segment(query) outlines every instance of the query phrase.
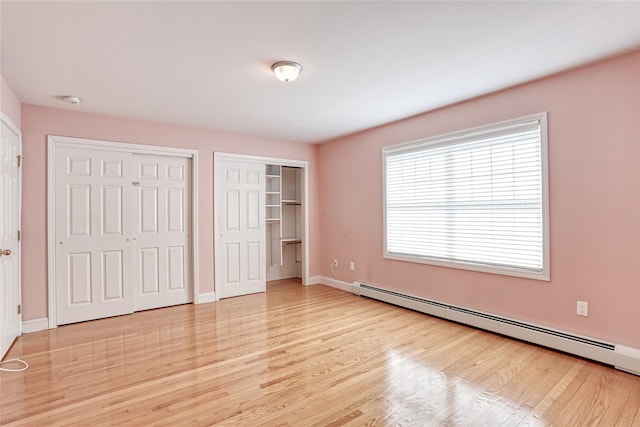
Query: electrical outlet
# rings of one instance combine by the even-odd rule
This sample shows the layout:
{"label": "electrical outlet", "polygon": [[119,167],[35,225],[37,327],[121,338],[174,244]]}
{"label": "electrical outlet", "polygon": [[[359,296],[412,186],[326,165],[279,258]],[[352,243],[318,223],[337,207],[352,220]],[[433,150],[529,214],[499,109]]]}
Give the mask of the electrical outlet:
{"label": "electrical outlet", "polygon": [[338,259],[336,258],[333,259],[333,263],[332,265],[337,268],[338,266]]}
{"label": "electrical outlet", "polygon": [[588,315],[588,303],[586,302],[581,301],[577,301],[577,315],[587,317]]}
{"label": "electrical outlet", "polygon": [[355,270],[355,262],[350,262],[350,270],[353,271]]}

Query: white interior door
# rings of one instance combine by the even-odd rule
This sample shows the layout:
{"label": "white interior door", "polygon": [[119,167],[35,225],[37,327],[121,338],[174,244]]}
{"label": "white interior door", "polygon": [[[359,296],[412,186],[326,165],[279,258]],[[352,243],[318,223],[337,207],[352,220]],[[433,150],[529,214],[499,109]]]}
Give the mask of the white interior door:
{"label": "white interior door", "polygon": [[56,243],[56,304],[58,325],[124,314],[133,312],[133,298],[131,294],[132,261],[131,178],[131,154],[122,152],[60,148],[56,152]]}
{"label": "white interior door", "polygon": [[20,221],[21,188],[20,181],[21,177],[18,157],[21,153],[21,143],[19,135],[11,130],[3,120],[0,137],[0,360],[2,359],[14,340],[21,332],[20,295],[20,247],[18,236]]}
{"label": "white interior door", "polygon": [[215,231],[216,235],[215,254],[215,286],[218,299],[222,298],[266,291],[266,268],[264,208],[265,204],[264,163],[257,163],[227,160],[216,157],[215,168],[215,208],[216,214]]}
{"label": "white interior door", "polygon": [[193,300],[191,285],[191,226],[190,222],[191,190],[191,158],[136,154],[132,157],[134,161],[133,174],[133,186],[134,258],[135,311],[188,303]]}

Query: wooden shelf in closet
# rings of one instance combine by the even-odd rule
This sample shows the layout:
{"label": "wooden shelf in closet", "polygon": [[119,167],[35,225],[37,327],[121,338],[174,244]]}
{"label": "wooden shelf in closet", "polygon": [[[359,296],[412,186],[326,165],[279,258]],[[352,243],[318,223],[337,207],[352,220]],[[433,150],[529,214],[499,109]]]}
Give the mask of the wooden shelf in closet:
{"label": "wooden shelf in closet", "polygon": [[297,244],[301,243],[301,239],[297,238],[282,238],[281,241],[283,245],[292,244]]}

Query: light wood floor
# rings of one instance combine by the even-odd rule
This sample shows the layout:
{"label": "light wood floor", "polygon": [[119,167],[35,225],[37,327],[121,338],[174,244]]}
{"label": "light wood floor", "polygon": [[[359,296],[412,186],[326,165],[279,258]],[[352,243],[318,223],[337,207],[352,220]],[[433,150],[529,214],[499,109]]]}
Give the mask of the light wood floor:
{"label": "light wood floor", "polygon": [[19,337],[7,357],[21,357],[32,366],[24,373],[0,372],[0,424],[34,426],[68,425],[77,426],[125,425],[320,426],[354,425],[479,426],[553,425],[558,426],[640,426],[640,378],[602,365],[360,297],[320,285],[304,287],[293,281],[270,282],[267,294],[256,294],[198,306],[186,305],[62,327]]}

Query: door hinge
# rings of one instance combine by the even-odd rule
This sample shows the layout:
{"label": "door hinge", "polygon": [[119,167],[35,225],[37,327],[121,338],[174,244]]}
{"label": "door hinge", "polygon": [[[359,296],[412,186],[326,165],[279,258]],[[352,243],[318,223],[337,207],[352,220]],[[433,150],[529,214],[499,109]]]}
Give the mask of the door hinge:
{"label": "door hinge", "polygon": [[20,167],[22,163],[23,157],[22,155],[17,155],[17,166]]}
{"label": "door hinge", "polygon": [[21,232],[19,229],[17,232],[17,241],[20,241],[21,239]]}
{"label": "door hinge", "polygon": [[21,305],[18,305],[17,314],[21,314]]}

